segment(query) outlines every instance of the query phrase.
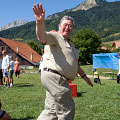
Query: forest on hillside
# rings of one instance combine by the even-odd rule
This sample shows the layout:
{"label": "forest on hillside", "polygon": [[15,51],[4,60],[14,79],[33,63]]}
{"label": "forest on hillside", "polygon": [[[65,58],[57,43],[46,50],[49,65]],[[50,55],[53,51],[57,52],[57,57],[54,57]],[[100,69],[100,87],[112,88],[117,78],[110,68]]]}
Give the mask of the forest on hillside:
{"label": "forest on hillside", "polygon": [[[115,2],[104,2],[106,3],[99,5],[101,6],[97,6],[85,11],[86,10],[71,11],[69,10],[59,13],[59,16],[56,18],[50,19],[45,21],[46,27],[46,31],[55,30],[57,30],[60,19],[65,15],[69,15],[74,18],[75,21],[74,30],[73,34],[77,33],[75,32],[81,29],[88,28],[92,29],[97,32],[102,39],[102,42],[111,41],[117,40],[120,39],[120,34],[117,33],[120,33],[120,26],[119,28],[120,22],[120,2],[118,1]],[[7,30],[1,31],[0,32],[0,37],[8,38],[10,39],[17,40],[21,40],[24,42],[31,40],[37,41],[35,30],[35,20],[24,25],[17,27],[12,28]]]}

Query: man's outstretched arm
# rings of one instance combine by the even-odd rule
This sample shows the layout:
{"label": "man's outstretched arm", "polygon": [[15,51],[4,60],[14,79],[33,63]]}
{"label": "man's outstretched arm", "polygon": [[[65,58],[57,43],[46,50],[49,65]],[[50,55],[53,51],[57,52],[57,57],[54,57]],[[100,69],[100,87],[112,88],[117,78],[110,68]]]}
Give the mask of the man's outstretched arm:
{"label": "man's outstretched arm", "polygon": [[36,34],[39,41],[44,44],[46,43],[45,34],[45,10],[43,10],[42,5],[41,3],[40,6],[37,2],[37,5],[34,5],[33,8],[35,18],[36,22]]}
{"label": "man's outstretched arm", "polygon": [[93,85],[91,81],[84,72],[78,64],[78,73],[87,83],[89,85],[92,87],[93,87]]}

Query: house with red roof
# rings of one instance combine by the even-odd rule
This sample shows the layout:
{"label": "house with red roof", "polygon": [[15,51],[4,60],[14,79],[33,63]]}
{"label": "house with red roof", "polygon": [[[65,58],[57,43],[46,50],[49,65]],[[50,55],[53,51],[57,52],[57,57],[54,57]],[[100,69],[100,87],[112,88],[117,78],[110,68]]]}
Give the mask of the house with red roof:
{"label": "house with red roof", "polygon": [[21,42],[8,39],[0,37],[0,52],[3,52],[1,51],[6,50],[8,55],[11,56],[13,56],[14,60],[17,56],[19,59],[21,67],[22,66],[31,66],[35,67],[38,66],[41,59],[41,56],[28,45],[25,43]]}

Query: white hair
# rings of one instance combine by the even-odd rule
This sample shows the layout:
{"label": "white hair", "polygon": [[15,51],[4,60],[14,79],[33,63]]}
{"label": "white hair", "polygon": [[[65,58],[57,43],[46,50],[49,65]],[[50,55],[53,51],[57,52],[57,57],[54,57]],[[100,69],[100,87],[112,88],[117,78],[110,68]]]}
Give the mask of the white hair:
{"label": "white hair", "polygon": [[63,16],[65,17],[61,17],[63,18],[61,19],[59,24],[60,24],[64,21],[62,20],[71,20],[74,26],[74,19],[70,16]]}

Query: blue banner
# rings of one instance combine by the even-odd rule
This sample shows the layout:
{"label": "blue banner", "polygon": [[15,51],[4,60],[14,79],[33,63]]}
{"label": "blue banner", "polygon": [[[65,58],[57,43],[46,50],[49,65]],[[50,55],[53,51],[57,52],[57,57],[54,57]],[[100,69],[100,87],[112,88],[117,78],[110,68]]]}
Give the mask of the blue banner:
{"label": "blue banner", "polygon": [[92,58],[93,56],[93,69],[100,68],[117,69],[116,70],[120,69],[119,68],[119,60],[118,53],[102,53],[98,54],[93,54]]}

